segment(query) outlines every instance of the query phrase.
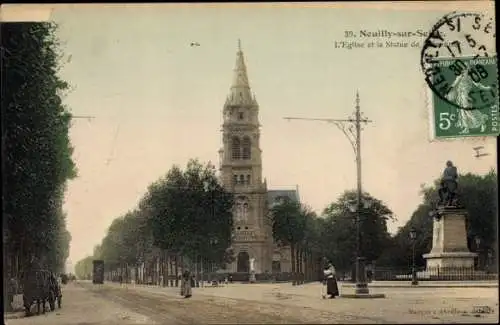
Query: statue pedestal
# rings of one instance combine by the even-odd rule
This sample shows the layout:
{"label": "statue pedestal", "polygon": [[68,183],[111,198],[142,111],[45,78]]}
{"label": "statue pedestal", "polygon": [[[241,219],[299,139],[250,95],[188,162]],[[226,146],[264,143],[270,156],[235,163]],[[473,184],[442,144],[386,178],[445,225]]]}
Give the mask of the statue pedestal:
{"label": "statue pedestal", "polygon": [[255,283],[256,281],[255,271],[250,271],[249,282],[251,283]]}
{"label": "statue pedestal", "polygon": [[[436,271],[441,275],[462,274],[464,270],[470,269],[472,271],[474,267],[474,260],[477,254],[469,251],[467,245],[467,239],[465,219],[467,215],[465,209],[460,209],[440,207],[436,210],[436,215],[433,221],[433,243],[431,252],[422,256],[427,260],[426,268],[431,277],[437,275]],[[459,269],[462,272],[458,273]]]}

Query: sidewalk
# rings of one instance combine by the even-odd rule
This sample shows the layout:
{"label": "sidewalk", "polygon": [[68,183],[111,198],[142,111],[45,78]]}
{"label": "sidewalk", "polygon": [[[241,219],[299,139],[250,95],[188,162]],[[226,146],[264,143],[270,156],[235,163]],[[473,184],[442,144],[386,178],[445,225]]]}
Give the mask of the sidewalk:
{"label": "sidewalk", "polygon": [[[355,300],[343,298],[331,300],[321,298],[322,287],[320,283],[311,283],[293,287],[290,283],[274,283],[239,284],[234,283],[223,287],[207,287],[193,288],[193,296],[218,297],[232,300],[265,302],[280,308],[302,308],[318,310],[318,317],[328,317],[351,322],[361,317],[367,322],[374,323],[413,323],[471,322],[498,322],[498,291],[487,287],[470,290],[466,287],[458,288],[448,287],[436,289],[436,287],[428,288],[417,288],[409,290],[402,286],[389,288],[373,287],[370,291],[374,293],[382,293],[386,294],[386,299],[367,299]],[[135,290],[146,291],[152,294],[179,295],[180,288],[133,285],[128,285],[128,290]],[[475,311],[484,306],[490,307],[489,312],[480,315]],[[354,287],[342,285],[341,291],[347,293],[354,292]],[[121,285],[112,283],[107,285],[118,287]]]}

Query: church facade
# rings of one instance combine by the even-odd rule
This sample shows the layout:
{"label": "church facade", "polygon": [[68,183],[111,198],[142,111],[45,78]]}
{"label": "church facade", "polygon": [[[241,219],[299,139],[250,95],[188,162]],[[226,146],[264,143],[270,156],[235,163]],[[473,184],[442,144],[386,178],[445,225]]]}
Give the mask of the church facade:
{"label": "church facade", "polygon": [[259,106],[255,97],[251,90],[241,45],[238,40],[238,46],[232,84],[228,95],[223,106],[222,147],[219,151],[220,161],[220,175],[223,186],[235,194],[235,204],[233,209],[234,227],[233,243],[232,248],[236,258],[234,262],[228,266],[228,272],[250,272],[250,260],[254,260],[254,268],[256,273],[275,272],[291,272],[290,249],[286,247],[277,247],[272,232],[272,222],[269,215],[269,210],[272,205],[277,203],[285,197],[299,201],[298,190],[278,190],[268,191],[266,182],[262,174],[262,151],[260,147],[260,135]]}

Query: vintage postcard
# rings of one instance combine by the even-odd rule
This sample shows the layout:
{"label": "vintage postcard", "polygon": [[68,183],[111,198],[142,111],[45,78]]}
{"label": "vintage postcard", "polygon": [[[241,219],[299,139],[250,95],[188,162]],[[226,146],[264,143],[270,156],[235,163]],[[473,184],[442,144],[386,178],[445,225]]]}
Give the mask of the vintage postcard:
{"label": "vintage postcard", "polygon": [[218,3],[1,5],[2,140],[4,308],[6,324],[174,324],[197,323],[438,323],[498,322],[498,210],[497,143],[500,127],[495,5],[489,1],[397,1],[389,2]]}

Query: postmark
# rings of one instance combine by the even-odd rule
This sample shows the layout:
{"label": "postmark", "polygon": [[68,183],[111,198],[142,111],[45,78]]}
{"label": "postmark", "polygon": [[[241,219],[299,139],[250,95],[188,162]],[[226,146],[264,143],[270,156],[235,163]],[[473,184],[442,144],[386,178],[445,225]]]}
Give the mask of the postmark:
{"label": "postmark", "polygon": [[490,109],[494,106],[498,107],[498,75],[496,49],[495,19],[482,13],[462,13],[452,12],[439,20],[434,26],[425,40],[421,53],[421,64],[425,77],[425,81],[434,94],[442,101],[460,110],[477,110]]}

